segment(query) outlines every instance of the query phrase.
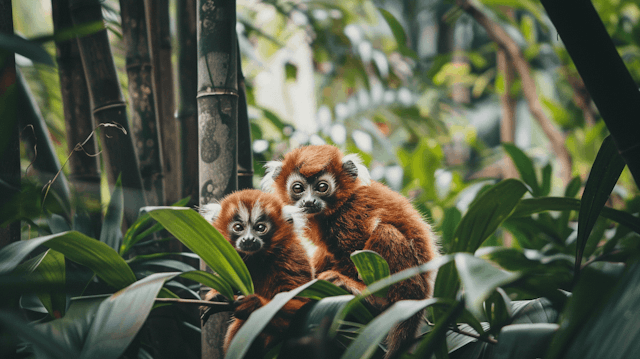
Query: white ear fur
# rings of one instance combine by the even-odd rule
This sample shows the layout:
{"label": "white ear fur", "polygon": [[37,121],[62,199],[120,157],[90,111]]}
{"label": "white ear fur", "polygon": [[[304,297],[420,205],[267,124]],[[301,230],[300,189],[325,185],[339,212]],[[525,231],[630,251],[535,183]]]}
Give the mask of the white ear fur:
{"label": "white ear fur", "polygon": [[282,167],[282,162],[278,161],[268,161],[264,167],[266,168],[265,175],[261,181],[261,188],[264,192],[273,193],[275,189],[274,186],[274,182]]}
{"label": "white ear fur", "polygon": [[363,185],[370,185],[371,179],[368,169],[364,166],[360,157],[356,154],[347,154],[342,159],[343,164],[350,161],[356,166],[358,172],[357,176],[361,181]]}
{"label": "white ear fur", "polygon": [[302,211],[302,209],[296,206],[292,205],[285,205],[282,210],[282,217],[287,221],[293,223],[294,229],[298,235],[302,235],[304,228],[306,225],[306,215]]}
{"label": "white ear fur", "polygon": [[204,205],[199,208],[199,212],[203,218],[204,218],[210,223],[216,220],[218,217],[220,213],[222,208],[220,204],[216,203],[209,203]]}

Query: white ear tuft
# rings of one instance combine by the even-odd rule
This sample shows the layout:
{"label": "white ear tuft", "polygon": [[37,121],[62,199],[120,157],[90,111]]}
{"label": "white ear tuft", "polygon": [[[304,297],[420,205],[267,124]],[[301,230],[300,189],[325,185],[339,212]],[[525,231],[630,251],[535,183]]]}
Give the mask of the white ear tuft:
{"label": "white ear tuft", "polygon": [[220,213],[222,208],[220,204],[216,203],[209,203],[204,205],[199,208],[199,212],[203,218],[204,218],[210,223],[216,220]]}
{"label": "white ear tuft", "polygon": [[275,191],[274,184],[275,180],[279,174],[282,167],[282,162],[278,161],[268,161],[264,167],[266,168],[265,175],[261,181],[261,187],[264,192],[272,193]]}
{"label": "white ear tuft", "polygon": [[342,159],[343,164],[350,161],[356,166],[357,170],[357,178],[360,179],[363,185],[370,185],[371,179],[368,169],[364,166],[360,157],[356,154],[347,154]]}
{"label": "white ear tuft", "polygon": [[302,210],[302,209],[296,206],[292,205],[285,205],[282,210],[282,217],[288,222],[293,223],[294,229],[298,235],[302,235],[304,228],[307,225],[306,216]]}

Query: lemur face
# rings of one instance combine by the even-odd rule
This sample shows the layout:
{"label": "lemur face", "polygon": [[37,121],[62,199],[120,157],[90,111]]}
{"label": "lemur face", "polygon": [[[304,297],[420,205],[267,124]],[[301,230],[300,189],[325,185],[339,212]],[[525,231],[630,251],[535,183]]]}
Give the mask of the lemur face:
{"label": "lemur face", "polygon": [[287,193],[291,202],[301,209],[306,215],[315,215],[324,211],[327,207],[327,203],[335,193],[337,186],[334,176],[329,173],[319,173],[308,178],[295,171],[288,178],[286,183],[287,189]]}
{"label": "lemur face", "polygon": [[243,203],[239,204],[231,221],[227,227],[230,241],[239,252],[250,254],[256,253],[261,250],[270,243],[270,238],[272,233],[273,225],[272,221],[258,201],[251,208],[247,208]]}

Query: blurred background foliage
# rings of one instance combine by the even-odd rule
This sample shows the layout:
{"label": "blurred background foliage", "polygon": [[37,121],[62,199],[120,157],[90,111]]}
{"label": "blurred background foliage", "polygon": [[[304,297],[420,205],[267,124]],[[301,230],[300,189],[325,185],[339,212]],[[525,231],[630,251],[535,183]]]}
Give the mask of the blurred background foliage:
{"label": "blurred background foliage", "polygon": [[[437,228],[441,227],[445,212],[454,206],[463,213],[477,192],[486,184],[501,178],[518,176],[510,167],[501,142],[512,142],[530,157],[538,175],[550,166],[550,195],[563,195],[568,181],[561,178],[561,168],[546,136],[529,111],[519,76],[507,81],[498,60],[500,48],[488,38],[486,30],[452,2],[435,0],[343,1],[249,1],[238,1],[238,34],[246,81],[257,184],[264,162],[280,156],[292,148],[304,144],[330,143],[362,156],[373,177],[408,196]],[[505,29],[527,60],[536,85],[535,92],[552,124],[562,132],[572,163],[571,174],[585,181],[599,147],[608,132],[550,21],[539,4],[531,1],[486,0],[474,5]],[[68,156],[65,140],[63,111],[56,68],[17,56],[17,62],[28,82],[48,126],[58,156],[63,164]],[[640,8],[636,2],[595,0],[594,4],[634,79],[640,82]],[[45,0],[13,1],[15,32],[27,38],[45,40],[53,32],[50,2]],[[124,48],[117,1],[107,0],[102,6],[124,97],[128,99]],[[609,204],[621,210],[638,193],[629,172],[624,170]],[[506,94],[512,98],[512,141],[501,136],[504,118],[504,108],[500,98]],[[29,148],[23,148],[22,167],[28,176],[33,153]],[[55,58],[54,41],[43,41],[43,47]],[[103,179],[103,203],[108,203],[109,192]],[[172,16],[172,35],[176,33],[175,16]],[[176,1],[171,1],[171,13],[175,14]],[[494,245],[502,242],[499,232]]]}

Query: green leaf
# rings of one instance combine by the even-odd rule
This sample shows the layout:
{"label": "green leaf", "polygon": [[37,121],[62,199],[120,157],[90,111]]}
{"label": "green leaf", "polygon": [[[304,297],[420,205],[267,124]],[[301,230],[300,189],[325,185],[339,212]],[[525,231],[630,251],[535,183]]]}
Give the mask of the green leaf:
{"label": "green leaf", "polygon": [[246,354],[254,340],[263,330],[279,310],[290,300],[308,288],[318,285],[317,283],[321,283],[324,281],[313,280],[303,285],[290,291],[277,294],[269,303],[252,313],[251,315],[237,333],[231,342],[225,356],[226,359],[241,359]]}
{"label": "green leaf", "polygon": [[502,146],[513,161],[523,181],[532,188],[532,196],[537,197],[543,194],[538,182],[536,176],[535,169],[531,160],[525,153],[513,144],[509,143],[503,143]]}
{"label": "green leaf", "polygon": [[584,250],[590,233],[598,217],[626,164],[618,152],[612,138],[609,135],[603,142],[592,166],[582,197],[579,214],[576,245],[576,260],[575,265],[576,275],[578,274]]}
{"label": "green leaf", "polygon": [[483,313],[482,308],[483,303],[496,288],[513,282],[521,276],[519,273],[510,272],[502,270],[487,261],[465,253],[457,253],[455,257],[456,268],[465,292],[465,302],[468,310],[478,318],[482,318]]}
{"label": "green leaf", "polygon": [[574,198],[579,192],[582,185],[582,182],[580,176],[576,176],[570,181],[565,190],[565,197]]}
{"label": "green leaf", "polygon": [[[511,217],[524,217],[529,216],[535,213],[539,213],[549,211],[556,211],[579,210],[581,207],[581,201],[575,198],[557,197],[544,197],[542,198],[531,198],[521,200]],[[631,229],[636,233],[640,233],[640,219],[626,212],[613,209],[605,206],[600,213],[600,216],[614,221]]]}
{"label": "green leaf", "polygon": [[407,358],[430,358],[433,353],[442,345],[446,343],[445,338],[447,330],[452,322],[453,323],[463,310],[465,305],[461,302],[457,302],[455,305],[451,306],[447,312],[440,318],[436,322],[432,329],[420,342],[411,355],[406,354],[402,356],[403,359]]}
{"label": "green leaf", "polygon": [[[364,283],[368,285],[381,279],[389,276],[390,271],[389,270],[388,263],[376,252],[368,250],[354,251],[350,257],[354,263]],[[387,296],[387,290],[374,294],[383,298]]]}
{"label": "green leaf", "polygon": [[[41,357],[66,359],[69,358],[78,358],[79,351],[59,341],[54,337],[33,329],[35,328],[28,323],[21,317],[12,313],[4,311],[0,311],[0,326],[6,329],[6,332],[14,334],[27,342],[32,344],[35,350]],[[3,333],[3,337],[7,334]]]}
{"label": "green leaf", "polygon": [[101,303],[90,326],[81,354],[81,358],[119,358],[134,338],[146,320],[153,306],[155,299],[166,281],[181,273],[156,273],[142,279],[117,292]]}
{"label": "green leaf", "polygon": [[217,275],[202,271],[191,271],[180,274],[180,277],[198,282],[203,284],[214,289],[226,297],[227,299],[232,300],[234,297],[234,293],[232,287],[225,281]]}
{"label": "green leaf", "polygon": [[146,211],[166,229],[179,240],[195,253],[199,255],[206,264],[222,278],[245,295],[253,294],[254,290],[249,271],[237,252],[227,240],[210,224],[199,214],[193,210],[188,208],[162,207],[146,207]]}
{"label": "green leaf", "polygon": [[506,326],[501,330],[498,343],[493,353],[492,358],[497,359],[519,358],[524,359],[534,359],[543,357],[552,339],[558,328],[558,324],[546,323],[537,323],[533,324],[518,324]]}
{"label": "green leaf", "polygon": [[558,310],[554,308],[551,302],[545,298],[536,298],[538,299],[517,301],[511,302],[512,320],[511,324],[549,323],[556,323],[559,318],[559,314]]}
{"label": "green leaf", "polygon": [[526,186],[520,181],[513,179],[507,179],[496,184],[476,198],[460,222],[456,230],[455,238],[452,248],[452,252],[475,252],[485,239],[489,237],[512,212],[522,197],[527,191]]}
{"label": "green leaf", "polygon": [[441,224],[440,228],[441,234],[441,240],[442,246],[446,249],[446,253],[450,253],[449,249],[454,239],[455,230],[459,223],[462,217],[460,211],[454,206],[449,208],[444,211],[444,217]]}
{"label": "green leaf", "polygon": [[342,359],[359,358],[365,359],[371,357],[376,351],[379,345],[386,336],[389,331],[398,323],[407,319],[425,308],[435,304],[443,304],[454,305],[455,301],[439,298],[431,298],[423,300],[409,300],[396,302],[388,309],[369,323],[349,346],[341,357]]}
{"label": "green leaf", "polygon": [[119,175],[106,212],[103,222],[100,235],[100,241],[108,245],[116,251],[119,250],[122,240],[122,232],[121,228],[124,210],[124,200],[121,180],[121,176]]}
{"label": "green leaf", "polygon": [[390,28],[395,39],[397,43],[398,50],[402,55],[413,58],[417,58],[417,55],[411,49],[407,47],[407,43],[405,31],[400,23],[391,13],[384,9],[378,6],[378,10],[385,20]]}
{"label": "green leaf", "polygon": [[511,301],[506,293],[503,289],[498,287],[489,297],[484,304],[484,314],[490,325],[491,333],[498,333],[501,327],[510,323],[512,315],[511,306],[512,308]]}
{"label": "green leaf", "polygon": [[17,35],[12,34],[0,33],[0,49],[6,50],[10,52],[19,54],[30,59],[35,62],[41,63],[52,66],[55,65],[51,57],[41,45],[33,41],[31,41]]}
{"label": "green leaf", "polygon": [[550,163],[549,163],[543,167],[542,172],[542,178],[540,191],[540,196],[548,196],[551,190],[551,185],[552,175],[553,169]]}
{"label": "green leaf", "polygon": [[111,248],[105,244],[78,232],[70,231],[13,243],[0,250],[0,274],[9,272],[39,245],[44,245],[61,253],[67,258],[94,271],[97,276],[116,289],[123,288],[136,281],[136,277],[125,261]]}
{"label": "green leaf", "polygon": [[66,308],[66,295],[64,291],[66,277],[64,255],[56,251],[49,249],[42,260],[29,277],[28,279],[44,283],[48,283],[53,287],[53,291],[49,292],[41,292],[37,293],[40,300],[49,313],[54,318],[59,318],[64,315]]}

